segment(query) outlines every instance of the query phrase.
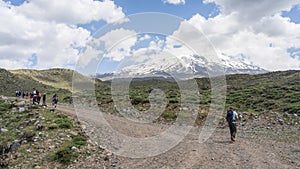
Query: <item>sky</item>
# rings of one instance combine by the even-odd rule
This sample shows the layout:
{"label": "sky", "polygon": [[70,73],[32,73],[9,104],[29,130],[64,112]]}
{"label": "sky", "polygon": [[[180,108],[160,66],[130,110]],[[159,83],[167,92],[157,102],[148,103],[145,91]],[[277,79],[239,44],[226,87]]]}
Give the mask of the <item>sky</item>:
{"label": "sky", "polygon": [[[169,52],[171,48],[179,55],[186,55],[191,54],[179,44],[172,41],[171,37],[187,31],[187,27],[183,26],[185,22],[202,31],[212,44],[218,53],[232,57],[242,57],[252,64],[271,71],[279,70],[300,69],[300,0],[286,0],[282,1],[266,0],[146,0],[104,0],[100,1],[92,0],[0,0],[0,67],[7,69],[45,69],[58,67],[63,68],[74,69],[79,61],[89,62],[93,56],[86,54],[83,57],[82,52],[95,37],[100,30],[105,28],[109,25],[121,25],[130,21],[130,16],[137,13],[152,12],[164,13],[176,16],[182,19],[180,23],[173,27],[173,31],[163,37],[156,35],[144,34],[133,29],[128,29],[119,27],[114,30],[109,31],[101,37],[99,42],[105,54],[98,72],[104,73],[113,71],[123,58],[134,56],[147,49]],[[108,50],[109,44],[119,39],[123,35],[131,36],[119,44],[115,50]],[[184,37],[185,41],[195,37]],[[161,21],[167,23],[172,21]]]}

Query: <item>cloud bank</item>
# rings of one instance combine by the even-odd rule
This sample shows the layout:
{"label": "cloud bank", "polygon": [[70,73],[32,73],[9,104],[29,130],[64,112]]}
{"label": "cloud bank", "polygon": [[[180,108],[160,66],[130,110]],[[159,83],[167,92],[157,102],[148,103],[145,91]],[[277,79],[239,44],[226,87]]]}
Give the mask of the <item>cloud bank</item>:
{"label": "cloud bank", "polygon": [[34,0],[26,1],[19,6],[12,5],[8,2],[0,1],[0,67],[9,69],[28,68],[34,68],[41,69],[55,67],[68,67],[72,68],[76,62],[79,52],[91,38],[91,33],[85,29],[76,25],[81,24],[85,24],[94,21],[98,21],[102,20],[108,23],[113,23],[125,17],[121,7],[118,7],[113,1],[107,0],[102,1],[84,0],[72,0],[72,2],[67,0],[53,0],[49,1],[39,0]]}

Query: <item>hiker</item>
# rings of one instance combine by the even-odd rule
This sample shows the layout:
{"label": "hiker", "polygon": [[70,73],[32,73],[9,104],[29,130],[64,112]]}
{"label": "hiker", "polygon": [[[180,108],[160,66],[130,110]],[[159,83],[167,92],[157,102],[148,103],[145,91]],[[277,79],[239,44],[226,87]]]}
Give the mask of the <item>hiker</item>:
{"label": "hiker", "polygon": [[33,93],[32,91],[33,97],[33,104],[35,104],[35,102],[38,102],[38,97],[39,91],[34,88],[33,89]]}
{"label": "hiker", "polygon": [[56,108],[58,100],[58,97],[55,93],[53,96],[53,102],[54,108]]}
{"label": "hiker", "polygon": [[34,93],[30,92],[30,102],[33,102],[33,94]]}
{"label": "hiker", "polygon": [[46,93],[43,93],[42,97],[43,105],[43,106],[47,106],[46,103]]}
{"label": "hiker", "polygon": [[39,91],[37,100],[38,104],[40,104],[40,100],[41,100],[42,95]]}
{"label": "hiker", "polygon": [[234,109],[233,107],[230,107],[226,114],[226,119],[228,123],[230,131],[231,139],[231,141],[235,142],[236,133],[237,131],[236,126],[236,122],[238,119],[238,115]]}
{"label": "hiker", "polygon": [[25,93],[25,98],[28,99],[29,94],[27,90]]}

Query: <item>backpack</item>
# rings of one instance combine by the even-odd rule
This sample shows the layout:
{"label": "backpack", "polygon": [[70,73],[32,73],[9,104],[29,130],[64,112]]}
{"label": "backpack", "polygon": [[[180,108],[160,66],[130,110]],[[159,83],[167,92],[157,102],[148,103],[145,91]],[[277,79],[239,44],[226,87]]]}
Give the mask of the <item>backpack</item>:
{"label": "backpack", "polygon": [[228,122],[233,122],[233,114],[234,114],[233,110],[228,110],[226,116],[227,123]]}

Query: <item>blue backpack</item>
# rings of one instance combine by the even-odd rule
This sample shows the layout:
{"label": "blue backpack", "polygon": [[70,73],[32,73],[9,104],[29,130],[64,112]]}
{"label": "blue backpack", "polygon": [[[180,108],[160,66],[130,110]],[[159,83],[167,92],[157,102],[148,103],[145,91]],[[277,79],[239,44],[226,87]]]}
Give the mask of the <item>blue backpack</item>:
{"label": "blue backpack", "polygon": [[227,123],[228,122],[233,122],[233,114],[234,114],[233,110],[228,110],[226,116]]}

